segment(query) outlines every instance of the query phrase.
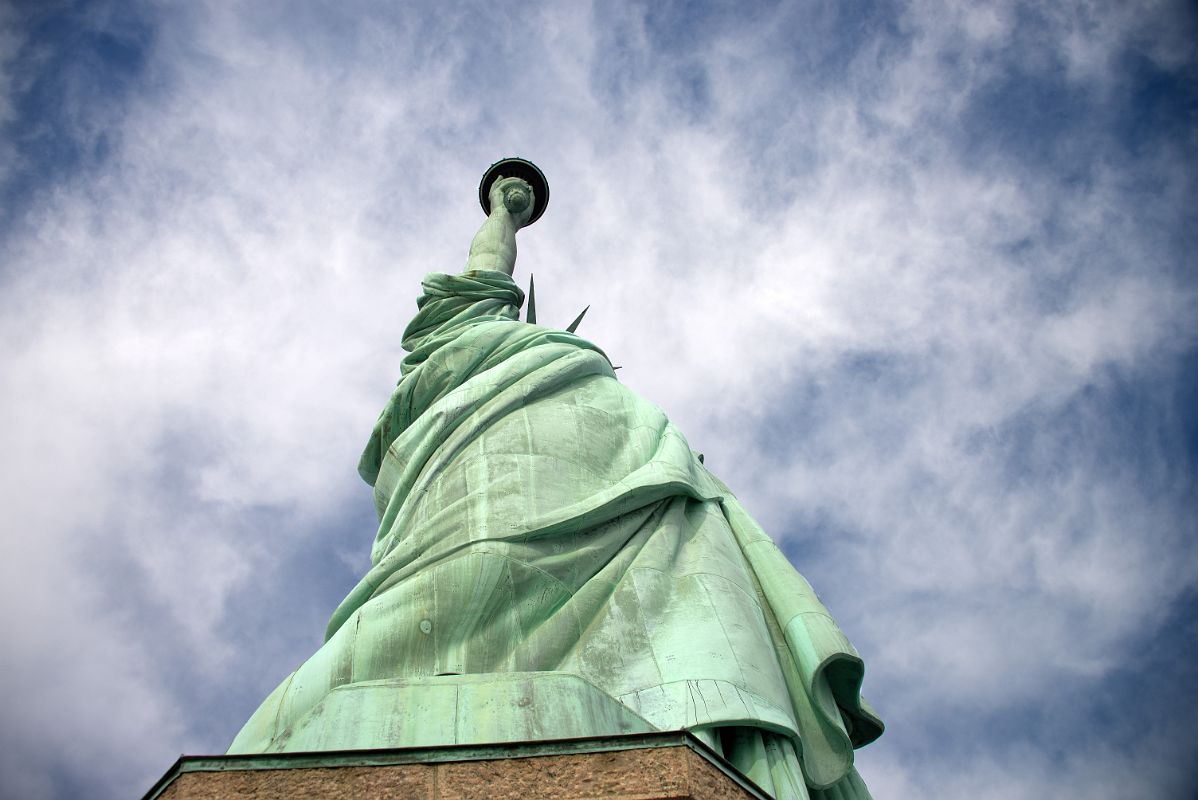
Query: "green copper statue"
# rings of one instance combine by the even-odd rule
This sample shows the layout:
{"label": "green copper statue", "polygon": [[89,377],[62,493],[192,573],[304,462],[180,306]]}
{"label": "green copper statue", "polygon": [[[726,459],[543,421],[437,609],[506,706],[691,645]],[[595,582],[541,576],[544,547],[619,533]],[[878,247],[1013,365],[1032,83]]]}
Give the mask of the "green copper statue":
{"label": "green copper statue", "polygon": [[689,729],[776,798],[869,798],[853,764],[853,750],[879,737],[883,725],[860,696],[863,663],[810,587],[719,479],[710,474],[661,410],[619,383],[604,352],[575,334],[518,321],[525,294],[513,281],[516,231],[539,218],[548,201],[548,187],[541,172],[528,161],[509,159],[490,168],[479,190],[487,217],[472,244],[464,273],[427,275],[415,316],[404,331],[401,376],[366,445],[358,471],[373,488],[380,523],[372,551],[372,567],[332,616],[324,645],[269,696],[232,743],[230,754],[498,742]]}

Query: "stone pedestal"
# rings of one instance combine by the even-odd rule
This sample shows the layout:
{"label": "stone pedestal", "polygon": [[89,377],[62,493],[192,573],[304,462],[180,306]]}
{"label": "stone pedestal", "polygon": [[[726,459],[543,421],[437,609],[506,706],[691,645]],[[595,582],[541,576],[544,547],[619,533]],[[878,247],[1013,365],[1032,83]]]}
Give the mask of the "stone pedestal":
{"label": "stone pedestal", "polygon": [[300,798],[417,798],[499,800],[571,800],[587,798],[610,800],[720,800],[769,799],[761,791],[695,738],[684,732],[664,732],[575,739],[484,745],[224,756],[183,756],[146,794],[143,800],[202,800]]}

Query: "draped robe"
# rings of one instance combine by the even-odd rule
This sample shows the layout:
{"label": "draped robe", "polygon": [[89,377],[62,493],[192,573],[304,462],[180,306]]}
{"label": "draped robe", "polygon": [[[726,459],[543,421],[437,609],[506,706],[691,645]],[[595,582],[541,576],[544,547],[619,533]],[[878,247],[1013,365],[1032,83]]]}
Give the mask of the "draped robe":
{"label": "draped robe", "polygon": [[661,730],[689,729],[774,796],[846,800],[870,797],[853,766],[853,750],[880,736],[882,724],[860,695],[863,663],[812,590],[721,481],[711,474],[662,411],[619,383],[603,351],[577,335],[517,321],[524,294],[505,273],[482,271],[426,276],[417,314],[404,332],[401,379],[375,425],[358,469],[372,487],[380,520],[369,571],[333,614],[323,647],[275,690],[235,740],[229,752],[286,751],[288,730],[334,688],[377,679],[551,671],[577,674]]}

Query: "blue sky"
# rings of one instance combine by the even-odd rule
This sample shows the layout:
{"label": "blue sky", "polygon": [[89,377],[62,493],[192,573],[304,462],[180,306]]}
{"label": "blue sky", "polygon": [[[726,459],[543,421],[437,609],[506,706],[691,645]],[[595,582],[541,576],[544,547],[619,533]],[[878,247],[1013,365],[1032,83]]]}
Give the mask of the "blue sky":
{"label": "blue sky", "polygon": [[1198,322],[1194,166],[1198,148],[1198,17],[1188,3],[907,3],[606,3],[508,4],[43,2],[0,5],[0,342],[4,527],[0,795],[31,798],[139,796],[179,753],[220,753],[268,690],[318,646],[329,614],[367,566],[374,525],[369,490],[355,475],[357,456],[398,374],[399,339],[425,272],[460,269],[480,217],[474,186],[486,165],[510,153],[535,159],[554,188],[548,214],[520,237],[519,277],[537,274],[539,319],[563,326],[590,303],[582,329],[622,366],[621,380],[665,408],[823,596],[867,662],[866,692],[889,728],[857,761],[876,798],[1195,797],[1198,611]]}

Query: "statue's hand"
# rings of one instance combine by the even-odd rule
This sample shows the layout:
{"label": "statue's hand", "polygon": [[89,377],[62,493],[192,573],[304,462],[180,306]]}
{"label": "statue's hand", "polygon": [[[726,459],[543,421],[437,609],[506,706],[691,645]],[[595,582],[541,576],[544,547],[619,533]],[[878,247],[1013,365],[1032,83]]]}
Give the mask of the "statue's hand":
{"label": "statue's hand", "polygon": [[512,221],[518,229],[527,224],[533,212],[535,197],[531,186],[524,180],[514,177],[505,178],[501,176],[495,180],[490,189],[489,196],[493,216],[500,208],[511,215]]}

